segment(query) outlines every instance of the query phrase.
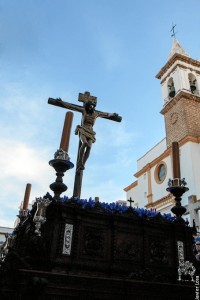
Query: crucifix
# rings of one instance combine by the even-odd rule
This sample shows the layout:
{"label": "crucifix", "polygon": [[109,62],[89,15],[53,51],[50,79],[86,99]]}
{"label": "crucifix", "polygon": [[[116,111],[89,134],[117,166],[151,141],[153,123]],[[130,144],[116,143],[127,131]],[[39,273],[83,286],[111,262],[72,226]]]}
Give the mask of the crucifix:
{"label": "crucifix", "polygon": [[81,191],[83,171],[85,168],[85,164],[90,154],[92,144],[96,141],[95,134],[97,134],[93,131],[93,127],[97,118],[99,117],[119,122],[121,123],[122,117],[115,113],[111,113],[103,112],[95,110],[97,102],[97,97],[91,96],[89,92],[83,93],[85,94],[79,93],[78,101],[83,103],[83,106],[81,106],[63,101],[59,98],[54,99],[49,97],[48,103],[57,106],[75,111],[82,113],[82,118],[81,125],[77,125],[75,132],[76,135],[79,135],[79,142],[76,169],[74,187],[73,197],[80,197]]}

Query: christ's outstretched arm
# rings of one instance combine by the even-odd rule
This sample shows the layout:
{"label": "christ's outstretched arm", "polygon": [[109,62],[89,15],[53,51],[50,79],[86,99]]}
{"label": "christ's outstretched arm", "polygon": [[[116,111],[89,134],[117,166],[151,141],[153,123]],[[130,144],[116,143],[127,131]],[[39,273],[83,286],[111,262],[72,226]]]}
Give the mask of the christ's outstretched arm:
{"label": "christ's outstretched arm", "polygon": [[116,113],[110,113],[98,111],[97,110],[95,111],[98,115],[98,117],[99,117],[111,120],[118,122],[121,122],[122,118],[121,116],[120,116]]}
{"label": "christ's outstretched arm", "polygon": [[62,101],[62,99],[60,98],[55,98],[57,99],[51,98],[49,98],[48,101],[49,105],[50,104],[64,108],[65,108],[75,111],[82,112],[84,111],[84,107],[82,106],[77,105],[70,103]]}

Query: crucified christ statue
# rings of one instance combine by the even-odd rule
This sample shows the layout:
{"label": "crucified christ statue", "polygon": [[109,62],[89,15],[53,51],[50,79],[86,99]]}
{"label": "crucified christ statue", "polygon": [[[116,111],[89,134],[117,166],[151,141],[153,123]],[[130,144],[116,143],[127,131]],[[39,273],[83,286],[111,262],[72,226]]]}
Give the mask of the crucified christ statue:
{"label": "crucified christ statue", "polygon": [[[78,152],[76,172],[76,176],[80,177],[79,182],[79,186],[81,186],[82,176],[82,172],[85,168],[85,164],[90,154],[92,144],[96,141],[95,134],[97,134],[93,131],[93,127],[97,118],[99,117],[109,119],[115,121],[120,122],[122,118],[116,113],[112,113],[103,112],[95,110],[96,105],[97,101],[97,97],[91,96],[89,92],[85,92],[85,94],[79,94],[78,101],[83,102],[83,106],[81,106],[63,101],[59,98],[55,99],[49,98],[48,103],[54,105],[58,106],[82,113],[82,120],[81,125],[76,126],[75,134],[79,135],[79,148]],[[80,187],[76,193],[80,197]],[[75,178],[75,186],[77,180]]]}

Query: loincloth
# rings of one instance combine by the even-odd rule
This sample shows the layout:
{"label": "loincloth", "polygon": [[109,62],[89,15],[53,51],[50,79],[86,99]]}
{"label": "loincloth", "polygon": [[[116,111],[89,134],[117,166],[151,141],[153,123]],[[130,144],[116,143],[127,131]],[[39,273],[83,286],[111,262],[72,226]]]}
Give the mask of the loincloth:
{"label": "loincloth", "polygon": [[95,135],[97,134],[93,131],[83,127],[79,125],[78,125],[75,130],[75,134],[77,135],[80,134],[78,135],[83,135],[88,139],[92,140],[93,144],[96,140]]}

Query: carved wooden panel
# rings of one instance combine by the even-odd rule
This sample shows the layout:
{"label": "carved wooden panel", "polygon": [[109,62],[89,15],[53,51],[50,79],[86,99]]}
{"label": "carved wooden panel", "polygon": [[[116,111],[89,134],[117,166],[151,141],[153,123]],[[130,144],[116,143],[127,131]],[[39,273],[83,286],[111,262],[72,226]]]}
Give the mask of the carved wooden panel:
{"label": "carved wooden panel", "polygon": [[115,260],[126,260],[131,261],[138,262],[141,260],[142,254],[142,241],[140,236],[123,233],[118,233],[116,236],[115,241],[115,245],[114,254]]}
{"label": "carved wooden panel", "polygon": [[105,230],[98,227],[84,226],[82,228],[82,233],[80,237],[79,235],[80,241],[80,256],[82,257],[86,257],[92,259],[104,259],[106,255],[106,248],[107,244],[106,239],[106,234]]}
{"label": "carved wooden panel", "polygon": [[158,233],[156,234],[158,235],[148,235],[148,233],[145,237],[145,245],[144,243],[145,251],[145,260],[147,264],[151,264],[155,266],[172,266],[174,262],[173,260],[174,256],[171,240],[163,233],[162,235]]}

